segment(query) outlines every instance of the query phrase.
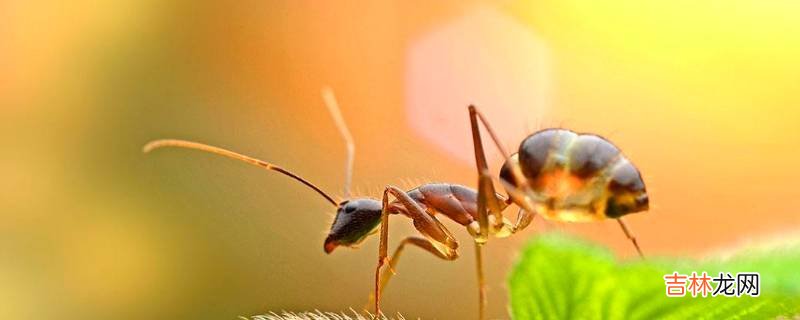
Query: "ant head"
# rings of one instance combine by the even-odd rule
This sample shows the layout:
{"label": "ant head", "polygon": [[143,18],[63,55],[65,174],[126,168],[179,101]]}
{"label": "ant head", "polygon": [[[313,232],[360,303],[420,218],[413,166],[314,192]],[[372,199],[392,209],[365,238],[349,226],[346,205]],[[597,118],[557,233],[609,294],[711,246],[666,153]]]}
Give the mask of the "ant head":
{"label": "ant head", "polygon": [[382,207],[381,202],[377,200],[368,198],[361,198],[359,199],[345,200],[338,205],[337,212],[329,233],[324,243],[324,249],[326,253],[331,253],[338,245],[350,247],[360,243],[370,234],[374,231],[379,224],[381,219]]}

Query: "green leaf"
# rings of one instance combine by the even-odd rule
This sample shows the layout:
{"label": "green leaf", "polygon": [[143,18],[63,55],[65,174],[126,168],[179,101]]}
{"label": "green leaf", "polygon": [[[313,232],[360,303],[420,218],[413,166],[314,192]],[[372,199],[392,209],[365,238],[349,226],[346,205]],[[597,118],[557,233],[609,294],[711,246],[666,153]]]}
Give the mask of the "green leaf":
{"label": "green leaf", "polygon": [[[618,261],[608,249],[556,233],[538,236],[527,245],[509,277],[512,316],[516,319],[773,319],[780,316],[792,317],[800,313],[800,245],[779,248],[742,250],[729,258],[714,258],[703,260],[658,259]],[[759,272],[761,284],[760,296],[727,297],[723,296],[693,297],[689,294],[685,297],[667,297],[664,276],[671,273],[689,274],[706,271],[713,278],[720,272]]]}

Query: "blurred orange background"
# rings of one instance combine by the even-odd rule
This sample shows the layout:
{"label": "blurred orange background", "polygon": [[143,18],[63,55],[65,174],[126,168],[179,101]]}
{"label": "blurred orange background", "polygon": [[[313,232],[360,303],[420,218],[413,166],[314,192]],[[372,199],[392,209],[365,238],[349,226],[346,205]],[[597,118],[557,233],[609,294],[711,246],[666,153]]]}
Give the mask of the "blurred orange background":
{"label": "blurred orange background", "polygon": [[[465,105],[477,102],[509,146],[515,146],[531,131],[551,125],[604,135],[614,141],[641,170],[651,195],[651,211],[627,219],[649,255],[699,255],[741,243],[795,232],[800,225],[797,165],[800,161],[800,3],[789,1],[676,1],[653,3],[637,1],[509,1],[375,2],[249,1],[233,3],[122,0],[97,3],[0,1],[0,319],[30,319],[57,316],[65,319],[232,318],[282,310],[344,310],[362,307],[370,290],[378,239],[368,239],[360,250],[338,250],[328,257],[321,246],[334,212],[324,200],[283,177],[219,157],[176,149],[143,156],[141,146],[150,139],[169,137],[191,139],[234,149],[288,167],[332,192],[341,192],[344,147],[318,93],[324,84],[333,87],[356,141],[355,184],[363,195],[377,196],[384,185],[440,181],[476,185]],[[463,244],[462,257],[452,264],[410,249],[385,295],[385,312],[401,312],[408,318],[473,318],[476,310],[474,263],[467,232],[447,221]],[[526,232],[488,244],[489,316],[507,318],[504,280],[517,250],[536,232],[560,228],[607,245],[626,258],[634,253],[614,222],[563,226],[538,220]],[[392,222],[390,245],[414,231],[408,220]],[[490,149],[494,173],[502,158]]]}

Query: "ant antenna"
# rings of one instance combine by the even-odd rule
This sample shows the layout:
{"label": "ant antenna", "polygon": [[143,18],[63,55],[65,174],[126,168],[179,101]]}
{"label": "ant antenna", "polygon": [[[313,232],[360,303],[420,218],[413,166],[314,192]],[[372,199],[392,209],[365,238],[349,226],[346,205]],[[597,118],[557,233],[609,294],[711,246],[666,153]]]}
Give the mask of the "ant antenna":
{"label": "ant antenna", "polygon": [[333,91],[330,87],[324,86],[321,91],[324,102],[346,144],[346,149],[347,155],[345,167],[344,198],[349,198],[352,179],[353,168],[355,152],[355,147],[352,136],[343,118]]}
{"label": "ant antenna", "polygon": [[175,147],[193,149],[213,153],[235,159],[260,167],[283,174],[303,184],[312,189],[322,196],[333,205],[339,207],[334,199],[312,183],[289,171],[273,164],[221,148],[191,141],[171,139],[164,139],[162,140],[155,140],[148,143],[143,147],[143,152],[148,153],[153,150],[165,147]]}

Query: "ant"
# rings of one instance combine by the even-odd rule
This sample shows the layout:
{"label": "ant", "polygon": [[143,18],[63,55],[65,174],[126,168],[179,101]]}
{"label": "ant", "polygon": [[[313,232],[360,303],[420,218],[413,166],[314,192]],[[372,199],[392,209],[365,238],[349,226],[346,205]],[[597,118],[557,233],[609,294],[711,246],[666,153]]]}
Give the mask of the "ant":
{"label": "ant", "polygon": [[[542,162],[537,171],[544,177],[544,190],[537,181],[527,182],[525,173],[532,170],[530,156],[522,151],[541,146],[541,137],[553,137],[544,130],[528,137],[520,148],[524,160],[520,162],[516,154],[509,156],[501,171],[501,181],[510,195],[507,197],[495,192],[489,175],[475,117],[480,119],[503,155],[507,154],[484,118],[473,106],[469,107],[479,179],[479,191],[461,185],[445,183],[427,183],[406,191],[392,185],[385,186],[381,200],[367,197],[350,199],[350,189],[355,151],[353,140],[340,111],[332,90],[323,87],[322,96],[346,144],[347,156],[345,166],[344,200],[337,203],[331,196],[309,181],[290,171],[274,164],[221,148],[185,140],[167,139],[151,141],[142,148],[145,154],[157,148],[174,147],[193,149],[218,154],[283,174],[303,184],[316,192],[336,208],[336,215],[322,249],[329,254],[339,247],[355,247],[379,229],[380,237],[378,260],[375,272],[375,286],[369,302],[374,304],[376,314],[380,315],[380,297],[392,275],[406,245],[413,245],[445,260],[455,260],[458,256],[458,242],[436,216],[440,214],[465,227],[475,242],[476,261],[479,290],[479,318],[484,319],[486,300],[482,263],[482,247],[490,235],[500,238],[507,237],[528,226],[537,212],[542,212],[545,218],[566,221],[584,221],[588,214],[584,203],[592,203],[594,218],[615,217],[647,209],[647,196],[639,177],[644,199],[644,206],[631,207],[618,186],[625,181],[611,174],[619,170],[607,170],[608,177],[597,176],[583,187],[592,192],[560,187],[553,194],[551,184],[569,186],[565,181],[576,183],[584,180],[563,180],[575,165],[558,167],[559,161]],[[576,159],[586,173],[576,177],[588,178],[591,173],[597,174],[608,155],[617,157],[614,161],[624,160],[615,147],[605,140],[596,136],[580,135],[594,138],[584,144],[596,147],[583,150]],[[410,236],[402,240],[393,253],[392,258],[388,258],[388,230],[389,216],[399,214],[410,219],[422,236]],[[520,207],[516,222],[512,224],[501,212],[512,203]],[[641,255],[635,239],[621,220],[618,221]],[[547,155],[556,149],[538,149]],[[528,146],[527,142],[535,137],[537,144]],[[541,152],[534,152],[534,158],[541,160]],[[578,190],[578,197],[566,194]],[[391,272],[380,272],[387,265]],[[629,164],[637,177],[639,172]],[[567,168],[563,173],[554,168]],[[614,189],[607,181],[614,181]]]}

